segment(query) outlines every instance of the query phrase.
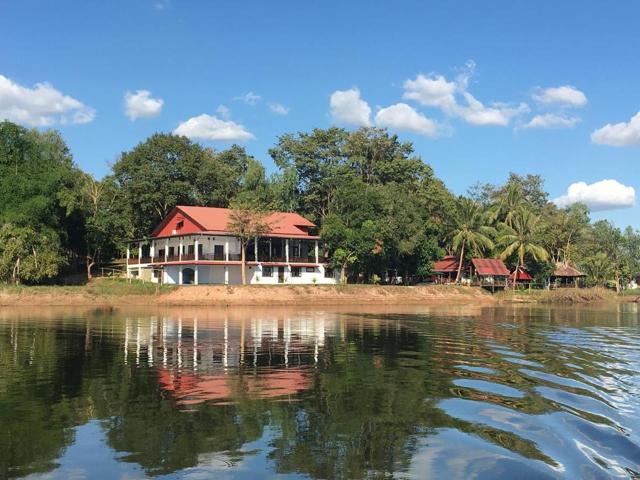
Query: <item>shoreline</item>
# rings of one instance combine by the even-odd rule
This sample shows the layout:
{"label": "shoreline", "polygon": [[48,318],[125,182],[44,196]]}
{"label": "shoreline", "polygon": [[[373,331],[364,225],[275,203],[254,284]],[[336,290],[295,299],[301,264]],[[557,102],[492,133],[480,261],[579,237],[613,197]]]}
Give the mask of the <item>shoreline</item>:
{"label": "shoreline", "polygon": [[475,287],[437,286],[388,286],[366,285],[326,286],[294,286],[290,285],[274,286],[249,285],[245,286],[195,286],[165,287],[156,291],[155,286],[146,286],[146,292],[126,291],[130,285],[123,283],[116,289],[94,287],[109,280],[100,280],[92,282],[93,288],[87,286],[65,287],[0,287],[0,306],[96,306],[107,307],[130,306],[288,306],[395,305],[426,305],[447,303],[454,304],[498,304],[498,299],[482,289]]}
{"label": "shoreline", "polygon": [[479,287],[440,285],[400,286],[360,285],[332,286],[294,285],[267,286],[263,285],[232,285],[170,286],[158,287],[154,284],[129,283],[123,280],[96,279],[83,286],[48,286],[42,287],[10,286],[0,287],[0,306],[6,307],[21,306],[93,306],[102,307],[147,306],[285,306],[341,306],[444,305],[550,304],[577,304],[613,301],[622,302],[635,302],[636,296],[617,296],[612,292],[598,288],[574,290],[570,289],[513,293],[509,291],[493,294]]}

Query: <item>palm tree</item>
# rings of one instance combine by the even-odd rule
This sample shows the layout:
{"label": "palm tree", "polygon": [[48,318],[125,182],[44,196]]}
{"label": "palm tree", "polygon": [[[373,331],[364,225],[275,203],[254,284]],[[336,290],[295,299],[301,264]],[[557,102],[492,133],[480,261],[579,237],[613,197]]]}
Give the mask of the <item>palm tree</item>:
{"label": "palm tree", "polygon": [[470,250],[475,253],[479,253],[485,250],[493,249],[494,245],[490,237],[494,233],[494,229],[488,225],[488,220],[486,215],[481,206],[477,203],[467,198],[461,198],[458,202],[456,214],[453,219],[453,224],[450,229],[451,245],[454,251],[459,254],[459,265],[456,279],[456,283],[460,283],[461,277],[462,267],[466,250]]}
{"label": "palm tree", "polygon": [[498,202],[490,209],[490,217],[493,222],[501,221],[509,226],[513,226],[513,218],[524,208],[525,200],[521,186],[515,183],[508,183]]}
{"label": "palm tree", "polygon": [[524,264],[525,257],[527,254],[532,256],[535,261],[546,261],[550,258],[548,252],[541,246],[536,243],[536,236],[538,232],[538,223],[540,218],[528,210],[523,208],[513,216],[511,227],[505,223],[499,238],[498,243],[505,247],[500,256],[503,261],[515,253],[517,255],[516,272],[516,280],[518,271]]}

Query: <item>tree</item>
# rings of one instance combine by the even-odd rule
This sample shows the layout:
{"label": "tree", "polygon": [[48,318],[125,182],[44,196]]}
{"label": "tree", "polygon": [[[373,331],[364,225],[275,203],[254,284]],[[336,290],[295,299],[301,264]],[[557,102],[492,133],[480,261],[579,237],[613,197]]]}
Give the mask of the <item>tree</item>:
{"label": "tree", "polygon": [[113,167],[114,176],[117,184],[123,190],[124,212],[130,224],[129,234],[133,236],[146,236],[176,205],[227,206],[232,198],[241,190],[244,176],[252,159],[242,147],[232,146],[229,150],[218,153],[193,142],[185,137],[168,134],[154,134],[131,151],[123,153]]}
{"label": "tree", "polygon": [[95,180],[91,175],[83,174],[82,182],[80,190],[82,208],[84,220],[86,268],[88,278],[92,278],[92,268],[96,262],[115,257],[118,251],[118,242],[123,240],[125,228],[124,220],[118,208],[118,202],[121,191],[117,187],[113,177],[109,176],[100,181]]}
{"label": "tree", "polygon": [[248,204],[236,203],[231,206],[232,210],[229,216],[229,222],[227,227],[232,234],[239,240],[241,251],[241,272],[242,284],[246,286],[246,249],[250,241],[258,238],[266,234],[271,229],[267,218],[268,214],[263,210],[259,209],[255,204]]}
{"label": "tree", "polygon": [[525,200],[521,186],[517,183],[509,183],[496,195],[497,199],[497,203],[490,209],[491,220],[502,222],[509,226],[512,226],[514,217],[525,207]]}
{"label": "tree", "polygon": [[0,227],[0,281],[10,281],[16,284],[25,282],[36,283],[53,278],[59,273],[59,269],[64,265],[64,257],[61,251],[59,239],[53,231],[41,233],[30,227],[21,227],[6,223]]}
{"label": "tree", "polygon": [[458,200],[457,208],[452,220],[449,231],[449,236],[451,239],[451,247],[459,256],[459,264],[456,278],[456,282],[460,283],[464,257],[468,250],[477,254],[495,247],[491,237],[494,233],[494,229],[488,226],[487,216],[480,205],[469,199],[462,197]]}
{"label": "tree", "polygon": [[[515,271],[517,276],[520,268],[525,265],[525,256],[530,255],[536,262],[543,262],[548,260],[549,256],[546,250],[537,243],[539,217],[526,209],[522,209],[513,217],[512,226],[505,224],[499,235],[498,243],[505,247],[500,256],[504,260],[515,254],[516,258],[516,266]],[[514,289],[516,284],[514,281]]]}

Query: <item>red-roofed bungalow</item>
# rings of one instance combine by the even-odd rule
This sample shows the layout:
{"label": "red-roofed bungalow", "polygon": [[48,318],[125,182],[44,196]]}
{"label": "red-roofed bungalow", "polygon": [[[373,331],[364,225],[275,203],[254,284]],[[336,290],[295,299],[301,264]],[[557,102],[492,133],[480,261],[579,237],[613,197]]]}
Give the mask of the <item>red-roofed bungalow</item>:
{"label": "red-roofed bungalow", "polygon": [[449,255],[434,263],[432,270],[435,278],[434,279],[436,283],[442,283],[446,284],[455,282],[459,265],[459,259],[453,255]]}
{"label": "red-roofed bungalow", "polygon": [[502,288],[506,287],[508,279],[511,273],[501,259],[484,259],[474,258],[472,261],[471,270],[472,282],[481,286],[490,287],[492,290],[496,287]]}
{"label": "red-roofed bungalow", "polygon": [[[140,277],[157,283],[174,284],[241,284],[241,259],[240,242],[228,229],[231,210],[224,208],[176,206],[146,239],[131,241],[127,250],[127,277]],[[251,284],[275,284],[279,283],[298,284],[336,284],[336,277],[329,265],[319,237],[311,232],[316,225],[297,213],[275,212],[264,218],[269,230],[265,235],[249,243],[246,252],[246,277]]]}
{"label": "red-roofed bungalow", "polygon": [[519,267],[517,271],[512,272],[509,278],[511,283],[515,283],[517,285],[529,285],[533,282],[533,278],[527,270],[523,267]]}

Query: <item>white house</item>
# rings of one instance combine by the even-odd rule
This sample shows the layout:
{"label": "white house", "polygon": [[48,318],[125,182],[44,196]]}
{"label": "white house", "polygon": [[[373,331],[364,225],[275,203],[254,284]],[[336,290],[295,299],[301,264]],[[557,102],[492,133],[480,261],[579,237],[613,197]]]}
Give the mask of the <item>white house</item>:
{"label": "white house", "polygon": [[[241,284],[241,258],[240,241],[227,229],[231,210],[223,208],[176,206],[154,230],[149,238],[129,241],[127,251],[127,277],[140,278],[157,283],[186,285],[191,284]],[[318,236],[308,233],[316,225],[296,213],[274,212],[264,220],[269,229],[267,234],[250,242],[246,250],[246,272],[247,284],[337,284],[337,273],[329,266],[328,255]]]}

